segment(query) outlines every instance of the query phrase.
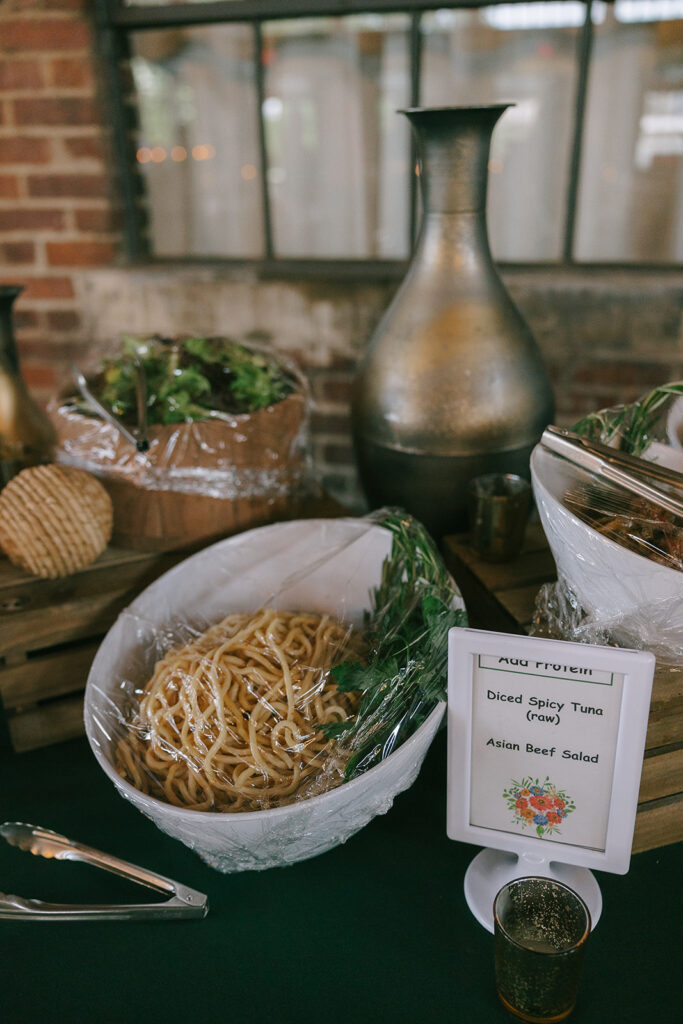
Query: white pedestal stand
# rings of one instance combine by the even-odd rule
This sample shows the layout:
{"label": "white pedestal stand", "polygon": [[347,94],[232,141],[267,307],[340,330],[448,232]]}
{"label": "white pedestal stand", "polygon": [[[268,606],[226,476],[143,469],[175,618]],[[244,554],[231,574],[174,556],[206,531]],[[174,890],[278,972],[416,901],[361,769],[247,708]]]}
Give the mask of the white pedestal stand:
{"label": "white pedestal stand", "polygon": [[602,908],[602,896],[597,882],[591,871],[586,868],[574,866],[552,861],[538,853],[525,852],[519,855],[507,852],[486,848],[472,860],[465,875],[464,888],[467,903],[474,916],[489,932],[493,933],[493,901],[502,886],[516,878],[528,876],[541,876],[551,878],[566,884],[581,896],[589,909],[593,929],[598,922]]}

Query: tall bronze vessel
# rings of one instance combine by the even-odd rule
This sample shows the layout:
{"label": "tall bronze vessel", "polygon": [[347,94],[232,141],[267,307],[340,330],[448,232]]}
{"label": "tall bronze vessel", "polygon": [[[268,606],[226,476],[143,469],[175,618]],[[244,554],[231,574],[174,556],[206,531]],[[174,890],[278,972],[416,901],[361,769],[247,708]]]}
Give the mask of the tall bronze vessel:
{"label": "tall bronze vessel", "polygon": [[55,432],[49,419],[31,397],[20,372],[13,331],[12,308],[15,299],[22,290],[21,286],[0,286],[0,489],[17,473],[29,466],[49,461],[52,457],[55,441]]}
{"label": "tall bronze vessel", "polygon": [[509,104],[465,108],[412,109],[405,111],[417,136],[424,215],[420,235],[409,271],[374,335],[355,380],[352,411],[355,450],[363,489],[373,508],[383,504],[401,505],[421,520],[436,537],[463,527],[466,520],[467,482],[475,476],[490,472],[510,472],[529,476],[529,454],[553,415],[552,391],[541,357],[530,331],[502,283],[490,254],[486,224],[487,167],[492,129]]}

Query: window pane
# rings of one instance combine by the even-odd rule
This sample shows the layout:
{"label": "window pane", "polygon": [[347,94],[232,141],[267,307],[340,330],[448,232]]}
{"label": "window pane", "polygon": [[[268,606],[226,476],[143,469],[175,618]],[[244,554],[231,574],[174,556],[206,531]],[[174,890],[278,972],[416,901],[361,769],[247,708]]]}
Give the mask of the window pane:
{"label": "window pane", "polygon": [[235,24],[135,33],[133,39],[132,69],[139,111],[138,162],[145,180],[150,221],[149,230],[152,253],[162,256],[178,255],[251,257],[263,255],[263,227],[258,130],[258,105],[254,79],[253,32],[250,26]]}
{"label": "window pane", "polygon": [[575,101],[577,66],[576,54],[577,36],[585,16],[584,3],[514,3],[472,10],[440,10],[422,17],[424,40],[421,100],[423,106],[480,104],[514,99],[516,106],[507,111],[495,129],[490,162],[488,206],[489,235],[494,256],[501,260],[555,259],[561,257]]}
{"label": "window pane", "polygon": [[292,257],[406,257],[409,229],[409,128],[395,110],[408,105],[410,93],[409,44],[409,19],[407,15],[364,15],[340,19],[302,19],[264,24],[264,63],[266,94],[264,113],[268,158],[268,178],[276,255]]}
{"label": "window pane", "polygon": [[617,0],[614,7],[598,4],[582,155],[576,243],[576,257],[585,260],[614,260],[679,261],[683,259],[683,5],[677,0]]}

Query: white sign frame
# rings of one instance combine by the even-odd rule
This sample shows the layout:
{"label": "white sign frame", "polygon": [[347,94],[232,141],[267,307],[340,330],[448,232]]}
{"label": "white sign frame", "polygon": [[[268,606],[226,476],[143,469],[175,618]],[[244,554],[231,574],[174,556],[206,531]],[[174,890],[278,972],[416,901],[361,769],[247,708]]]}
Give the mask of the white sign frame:
{"label": "white sign frame", "polygon": [[[452,839],[524,856],[539,854],[547,860],[620,874],[626,874],[629,868],[655,661],[652,653],[464,628],[453,628],[449,632],[447,833]],[[475,657],[480,655],[545,661],[623,675],[618,727],[611,782],[604,851],[543,838],[532,834],[519,834],[471,824],[471,795],[472,775],[477,769],[472,749],[472,737]]]}

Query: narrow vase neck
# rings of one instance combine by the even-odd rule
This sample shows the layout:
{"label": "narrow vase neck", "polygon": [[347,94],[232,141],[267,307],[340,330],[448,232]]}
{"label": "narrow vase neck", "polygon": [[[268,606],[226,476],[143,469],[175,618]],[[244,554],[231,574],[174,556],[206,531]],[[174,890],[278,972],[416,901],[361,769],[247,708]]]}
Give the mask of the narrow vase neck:
{"label": "narrow vase neck", "polygon": [[485,215],[490,144],[493,127],[508,105],[502,104],[493,106],[470,108],[415,109],[404,111],[412,124],[417,142],[424,213],[461,213],[480,212]]}
{"label": "narrow vase neck", "polygon": [[428,212],[423,215],[420,232],[417,241],[413,266],[414,273],[429,276],[443,272],[450,276],[457,274],[462,282],[467,278],[490,274],[493,266],[484,213],[475,211],[460,211],[456,213]]}

